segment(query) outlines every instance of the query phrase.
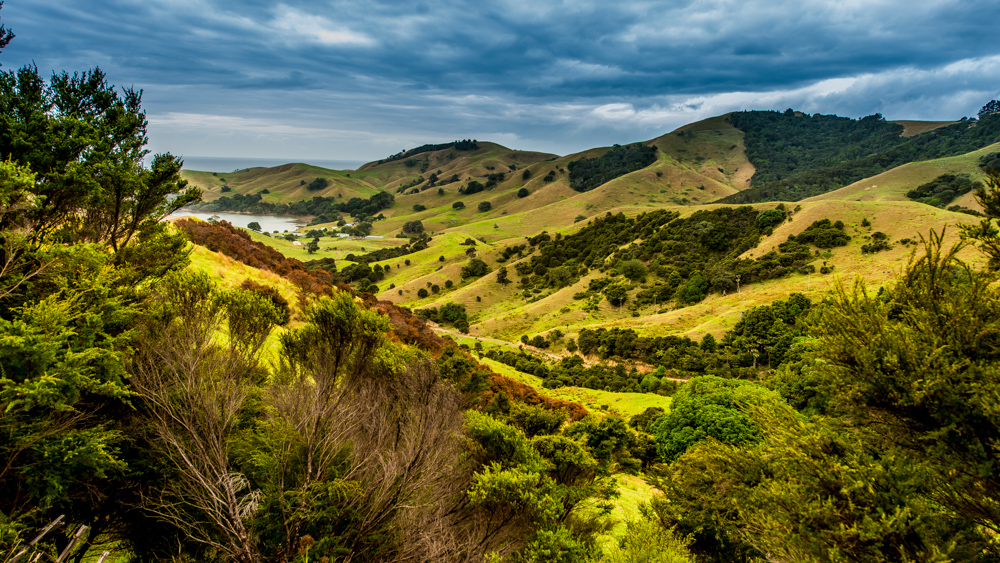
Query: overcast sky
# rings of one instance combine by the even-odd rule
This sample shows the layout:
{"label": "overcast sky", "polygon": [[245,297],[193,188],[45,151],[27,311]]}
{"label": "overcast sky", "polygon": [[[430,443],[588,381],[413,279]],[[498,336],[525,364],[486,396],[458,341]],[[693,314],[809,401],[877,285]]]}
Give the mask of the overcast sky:
{"label": "overcast sky", "polygon": [[567,154],[592,147],[647,140],[690,122],[738,109],[788,109],[859,117],[880,111],[888,119],[948,120],[974,115],[985,102],[1000,95],[1000,1],[852,0],[553,1],[544,0],[397,2],[378,1],[166,0],[5,0],[0,19],[18,36],[0,56],[5,71],[33,62],[44,72],[85,70],[98,65],[115,84],[143,88],[152,151],[192,156],[373,160],[420,144],[466,138],[495,141],[513,148]]}

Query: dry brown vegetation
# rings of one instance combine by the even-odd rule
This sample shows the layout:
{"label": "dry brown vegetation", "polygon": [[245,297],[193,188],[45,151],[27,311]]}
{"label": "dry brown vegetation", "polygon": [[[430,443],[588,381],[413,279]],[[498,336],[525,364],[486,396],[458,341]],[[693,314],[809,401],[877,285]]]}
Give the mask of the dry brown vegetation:
{"label": "dry brown vegetation", "polygon": [[289,280],[306,292],[318,295],[329,295],[333,284],[331,275],[327,272],[320,270],[309,271],[300,260],[288,258],[273,248],[252,240],[249,234],[225,221],[210,223],[194,219],[183,218],[176,221],[175,225],[188,235],[194,243],[223,254],[250,266],[264,270],[271,271]]}

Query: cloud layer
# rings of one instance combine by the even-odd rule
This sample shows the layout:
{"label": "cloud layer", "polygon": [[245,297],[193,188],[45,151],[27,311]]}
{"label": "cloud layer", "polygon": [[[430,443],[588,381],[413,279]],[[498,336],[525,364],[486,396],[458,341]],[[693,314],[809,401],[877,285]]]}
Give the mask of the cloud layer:
{"label": "cloud layer", "polygon": [[35,62],[43,71],[79,70],[100,66],[115,83],[143,87],[153,149],[191,155],[348,159],[375,159],[414,145],[468,137],[497,140],[516,148],[568,153],[599,145],[645,140],[692,121],[738,109],[796,109],[853,116],[880,112],[890,119],[953,119],[974,114],[986,101],[1000,95],[1000,4],[992,0],[947,1],[685,1],[503,0],[486,3],[439,0],[435,2],[199,0],[7,0],[0,17],[18,36],[0,57],[5,69]]}

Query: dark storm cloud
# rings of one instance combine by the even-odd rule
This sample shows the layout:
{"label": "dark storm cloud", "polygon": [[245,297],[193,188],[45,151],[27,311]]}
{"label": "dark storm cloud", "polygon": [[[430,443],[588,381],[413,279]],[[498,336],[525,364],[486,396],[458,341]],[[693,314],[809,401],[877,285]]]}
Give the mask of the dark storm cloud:
{"label": "dark storm cloud", "polygon": [[735,109],[788,107],[858,116],[880,110],[891,118],[947,118],[970,115],[1000,87],[996,61],[1000,46],[994,23],[1000,19],[1000,4],[994,1],[942,2],[879,2],[603,1],[418,2],[174,0],[7,0],[0,17],[19,36],[0,58],[6,69],[33,61],[44,70],[78,70],[100,65],[115,83],[144,87],[155,143],[158,135],[194,154],[223,145],[229,150],[347,150],[352,158],[374,158],[406,147],[401,143],[434,141],[479,134],[527,148],[566,152],[590,146],[645,139],[692,120]]}

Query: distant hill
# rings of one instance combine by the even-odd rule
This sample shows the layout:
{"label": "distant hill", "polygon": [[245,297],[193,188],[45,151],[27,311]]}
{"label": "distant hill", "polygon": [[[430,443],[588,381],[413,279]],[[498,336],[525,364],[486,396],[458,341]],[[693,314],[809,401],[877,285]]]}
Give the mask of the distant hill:
{"label": "distant hill", "polygon": [[794,201],[831,191],[902,164],[963,154],[1000,141],[1000,114],[984,115],[983,119],[957,122],[949,125],[908,122],[895,123],[885,121],[881,115],[873,115],[857,120],[830,115],[806,115],[790,111],[785,112],[763,111],[736,112],[730,115],[730,122],[745,134],[747,159],[756,167],[750,189],[720,199],[719,203],[748,203],[768,201]]}

